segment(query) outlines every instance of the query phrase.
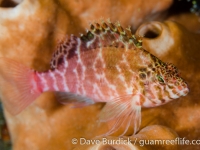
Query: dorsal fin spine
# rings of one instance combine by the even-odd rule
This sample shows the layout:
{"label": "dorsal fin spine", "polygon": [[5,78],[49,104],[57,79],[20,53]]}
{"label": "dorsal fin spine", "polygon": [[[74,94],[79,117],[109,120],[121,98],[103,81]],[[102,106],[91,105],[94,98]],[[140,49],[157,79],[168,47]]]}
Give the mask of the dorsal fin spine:
{"label": "dorsal fin spine", "polygon": [[112,33],[110,34],[118,35],[121,42],[125,44],[131,45],[140,48],[142,45],[142,41],[135,37],[136,36],[131,33],[130,25],[129,27],[124,29],[120,24],[119,22],[115,23],[115,24],[109,21],[103,21],[100,23],[96,23],[90,24],[90,29],[87,33],[86,35],[82,36],[82,39],[86,38],[84,39],[87,41],[86,39],[90,40],[90,38],[88,38],[88,32],[89,32],[95,36],[100,37],[103,41],[105,36],[110,32]]}

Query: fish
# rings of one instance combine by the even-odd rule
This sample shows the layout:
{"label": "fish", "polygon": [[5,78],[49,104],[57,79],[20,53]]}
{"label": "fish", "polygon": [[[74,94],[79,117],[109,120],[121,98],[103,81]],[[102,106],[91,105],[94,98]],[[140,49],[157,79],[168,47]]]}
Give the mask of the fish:
{"label": "fish", "polygon": [[158,58],[143,48],[142,43],[142,37],[132,34],[130,27],[124,29],[119,23],[113,23],[110,21],[93,22],[88,30],[79,36],[72,35],[68,35],[58,44],[56,49],[52,56],[49,70],[42,72],[37,71],[27,67],[20,63],[8,58],[1,57],[0,62],[1,66],[0,71],[0,85],[9,91],[0,93],[1,98],[5,107],[10,113],[15,115],[21,112],[43,93],[49,91],[54,92],[57,100],[63,104],[73,104],[74,107],[82,107],[98,103],[106,103],[99,115],[99,122],[110,122],[111,128],[104,136],[110,135],[117,131],[123,124],[127,125],[121,135],[125,134],[130,126],[133,126],[134,134],[138,132],[141,122],[141,108],[145,107],[147,108],[159,106],[167,103],[182,96],[186,96],[189,91],[187,83],[181,78],[177,68],[173,64],[163,62]]}

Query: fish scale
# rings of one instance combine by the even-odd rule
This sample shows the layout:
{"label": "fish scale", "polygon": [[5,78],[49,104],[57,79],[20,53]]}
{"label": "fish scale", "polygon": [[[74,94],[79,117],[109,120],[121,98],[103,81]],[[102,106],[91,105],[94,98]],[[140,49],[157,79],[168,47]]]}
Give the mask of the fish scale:
{"label": "fish scale", "polygon": [[[8,66],[9,70],[4,67],[0,68],[1,75],[6,74],[5,79],[0,81],[0,85],[6,82],[7,87],[14,91],[12,94],[7,95],[5,94],[1,96],[5,103],[5,106],[11,113],[16,114],[24,109],[37,97],[42,93],[48,91],[54,92],[58,101],[64,104],[73,103],[75,107],[81,107],[99,102],[104,102],[106,103],[99,116],[100,122],[107,122],[111,128],[104,136],[110,135],[118,130],[122,124],[126,125],[122,135],[124,135],[130,126],[134,126],[134,134],[138,131],[141,123],[141,107],[152,107],[159,106],[185,95],[189,92],[187,84],[179,75],[177,68],[171,64],[163,62],[142,48],[142,38],[132,34],[129,27],[125,29],[118,23],[104,22],[91,24],[86,34],[79,37],[72,35],[67,37],[59,43],[50,63],[52,69],[45,72],[38,72],[30,69],[12,60],[1,58],[0,62]],[[17,101],[13,101],[13,97],[17,97]],[[15,83],[15,86],[12,86],[8,83]]]}

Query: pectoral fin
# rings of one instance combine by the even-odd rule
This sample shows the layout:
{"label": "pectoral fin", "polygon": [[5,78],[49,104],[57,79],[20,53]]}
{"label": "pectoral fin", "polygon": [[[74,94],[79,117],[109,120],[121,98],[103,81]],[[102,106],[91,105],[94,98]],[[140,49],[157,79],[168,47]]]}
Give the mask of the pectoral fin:
{"label": "pectoral fin", "polygon": [[100,114],[100,121],[103,122],[108,122],[108,123],[111,128],[108,132],[102,135],[102,136],[106,136],[112,134],[118,130],[121,126],[125,124],[125,128],[123,133],[120,135],[124,135],[127,131],[128,129],[132,124],[134,127],[134,134],[138,131],[141,123],[141,106],[136,103],[140,97],[137,95],[129,97],[132,99],[123,100],[120,98],[114,101],[107,103],[104,107]]}

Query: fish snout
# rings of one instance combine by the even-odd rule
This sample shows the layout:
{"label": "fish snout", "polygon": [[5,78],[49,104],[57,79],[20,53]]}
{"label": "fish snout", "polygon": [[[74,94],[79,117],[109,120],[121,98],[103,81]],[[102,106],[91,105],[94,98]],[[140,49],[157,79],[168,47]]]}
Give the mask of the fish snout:
{"label": "fish snout", "polygon": [[187,83],[183,82],[179,87],[178,85],[178,89],[180,92],[181,96],[185,96],[189,93],[189,89]]}
{"label": "fish snout", "polygon": [[189,92],[189,88],[187,87],[185,88],[184,88],[183,92],[183,96],[186,96]]}

